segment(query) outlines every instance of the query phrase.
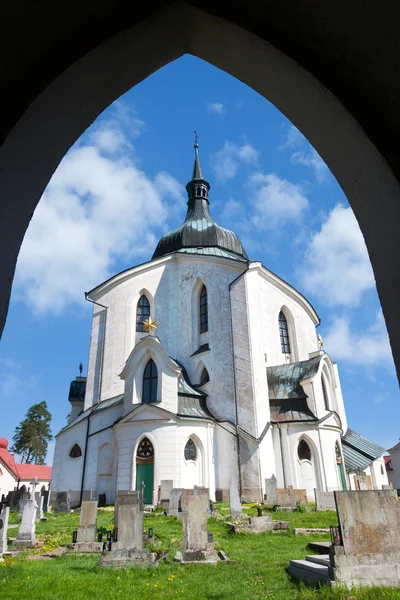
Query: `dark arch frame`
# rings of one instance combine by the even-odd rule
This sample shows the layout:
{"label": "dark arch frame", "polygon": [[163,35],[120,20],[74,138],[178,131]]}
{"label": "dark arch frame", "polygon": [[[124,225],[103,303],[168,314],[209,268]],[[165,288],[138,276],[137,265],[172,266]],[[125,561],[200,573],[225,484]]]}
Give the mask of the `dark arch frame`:
{"label": "dark arch frame", "polygon": [[[0,221],[0,236],[7,251],[2,256],[2,282],[0,286],[0,330],[4,324],[14,270],[19,248],[31,216],[44,189],[66,152],[104,108],[126,91],[160,67],[188,52],[207,61],[244,82],[270,101],[300,129],[331,169],[349,200],[359,222],[369,251],[396,364],[400,371],[400,326],[396,299],[400,294],[397,224],[400,220],[400,171],[391,157],[397,133],[389,116],[386,128],[378,127],[378,137],[365,133],[373,120],[374,111],[359,109],[359,103],[349,102],[348,85],[335,87],[329,74],[334,72],[334,59],[307,47],[304,22],[301,26],[302,47],[290,57],[271,45],[280,39],[270,35],[274,26],[262,36],[259,28],[246,30],[240,19],[237,25],[222,12],[218,16],[200,10],[184,3],[175,3],[143,20],[130,22],[131,29],[116,28],[117,35],[99,38],[79,56],[73,56],[35,90],[28,103],[16,115],[13,127],[5,135],[1,152],[0,187],[4,217]],[[275,13],[271,22],[278,26],[282,19]],[[389,45],[381,54],[391,58]],[[369,96],[379,98],[379,85],[376,93]],[[189,25],[196,21],[196,32]],[[20,205],[15,210],[15,197]]]}

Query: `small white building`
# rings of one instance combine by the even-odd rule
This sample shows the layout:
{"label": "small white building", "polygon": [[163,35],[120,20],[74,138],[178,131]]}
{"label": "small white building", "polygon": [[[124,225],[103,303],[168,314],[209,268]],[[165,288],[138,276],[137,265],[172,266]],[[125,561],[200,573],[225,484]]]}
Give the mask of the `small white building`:
{"label": "small white building", "polygon": [[400,441],[397,444],[388,450],[390,457],[384,457],[386,460],[386,469],[389,481],[392,485],[394,489],[400,490]]}
{"label": "small white building", "polygon": [[[53,468],[52,492],[71,490],[73,504],[80,504],[84,490],[106,493],[107,503],[113,503],[116,490],[139,489],[143,481],[145,503],[156,503],[161,480],[172,480],[175,487],[207,486],[213,499],[228,499],[230,478],[238,477],[243,500],[262,500],[266,478],[276,475],[279,487],[305,488],[311,501],[314,497],[314,489],[331,490],[348,487],[342,439],[348,429],[337,365],[318,347],[315,329],[320,318],[303,295],[257,261],[250,261],[237,235],[215,223],[209,211],[209,184],[202,176],[196,143],[193,176],[187,185],[188,209],[184,223],[161,238],[151,261],[117,274],[85,295],[94,304],[87,381],[82,377],[71,383],[70,400],[72,408],[68,425],[57,434]],[[374,486],[382,483],[377,477]]]}
{"label": "small white building", "polygon": [[36,477],[38,480],[38,490],[44,491],[49,489],[52,471],[52,467],[46,465],[20,464],[16,463],[14,457],[8,450],[8,440],[4,438],[0,438],[0,498],[7,497],[8,493],[18,489],[20,494],[29,491],[32,482]]}

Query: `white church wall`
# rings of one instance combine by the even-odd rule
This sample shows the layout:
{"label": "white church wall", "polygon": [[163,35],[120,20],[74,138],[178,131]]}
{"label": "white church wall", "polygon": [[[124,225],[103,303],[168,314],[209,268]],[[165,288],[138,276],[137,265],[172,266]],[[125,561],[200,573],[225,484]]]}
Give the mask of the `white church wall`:
{"label": "white church wall", "polygon": [[225,428],[225,424],[220,424],[223,426],[217,426],[215,430],[214,445],[214,457],[215,483],[216,489],[224,491],[227,496],[229,493],[229,489],[230,479],[233,477],[238,477],[237,440],[235,435]]}
{"label": "white church wall", "polygon": [[270,478],[273,474],[276,477],[277,470],[276,465],[274,449],[272,429],[271,430],[271,426],[260,443],[259,449],[260,463],[261,484],[263,491],[263,495],[265,492],[265,479]]}
{"label": "white church wall", "polygon": [[258,263],[252,263],[244,276],[246,283],[246,296],[249,325],[250,356],[252,371],[252,382],[256,415],[255,430],[255,437],[260,437],[270,419],[270,408],[268,398],[269,396],[268,383],[266,375],[266,363],[264,349],[264,341],[265,335],[262,326],[262,310],[260,288],[262,284],[258,269]]}
{"label": "white church wall", "polygon": [[375,460],[371,465],[370,469],[372,478],[374,482],[375,489],[382,489],[382,485],[388,485],[389,481],[388,480],[384,459],[382,454],[382,456]]}
{"label": "white church wall", "polygon": [[348,425],[346,413],[343,396],[342,392],[340,379],[338,366],[336,362],[332,362],[332,367],[335,375],[336,387],[335,391],[337,406],[337,410],[341,421],[343,432],[344,433],[347,431]]}
{"label": "white church wall", "polygon": [[279,427],[277,424],[272,426],[272,433],[273,447],[275,462],[275,468],[276,470],[274,474],[277,480],[277,487],[281,488],[285,488],[285,482],[283,470],[283,464],[281,444],[281,436]]}
{"label": "white church wall", "polygon": [[[79,501],[82,479],[82,475],[87,428],[87,419],[80,422],[76,425],[59,434],[56,439],[55,451],[53,461],[51,487],[51,492],[71,491],[71,500],[73,504]],[[70,457],[70,452],[75,443],[80,446],[82,453],[81,457],[77,458]]]}
{"label": "white church wall", "polygon": [[17,480],[14,476],[7,468],[0,459],[0,499],[3,494],[6,495],[11,491],[13,491],[15,486],[17,488]]}
{"label": "white church wall", "polygon": [[340,433],[337,429],[326,427],[320,427],[318,435],[320,444],[321,460],[321,472],[324,486],[323,491],[332,491],[340,489],[340,484],[336,460],[336,443],[340,443]]}
{"label": "white church wall", "polygon": [[213,482],[210,478],[207,466],[209,462],[209,442],[206,423],[192,421],[187,424],[160,423],[160,421],[142,423],[139,421],[135,423],[124,424],[115,427],[118,441],[119,453],[117,479],[117,490],[136,489],[136,449],[142,437],[147,437],[153,443],[154,451],[154,478],[153,501],[157,502],[157,491],[161,481],[165,479],[173,480],[175,487],[185,487],[186,482],[182,470],[184,458],[184,448],[190,436],[195,435],[201,455],[201,464],[199,476],[205,486],[210,488],[210,494],[215,494],[215,489],[212,489]]}
{"label": "white church wall", "polygon": [[393,485],[394,489],[400,489],[400,447],[395,446],[395,447],[391,449],[390,454],[393,471]]}
{"label": "white church wall", "polygon": [[[309,359],[309,354],[317,349],[317,345],[315,328],[316,324],[303,306],[304,299],[300,301],[294,296],[286,291],[284,287],[280,285],[278,281],[271,282],[266,276],[264,270],[260,268],[260,286],[262,313],[262,327],[264,334],[264,351],[267,356],[267,365],[272,366],[284,363],[286,355],[282,354],[281,347],[278,322],[279,314],[282,309],[288,322],[291,349],[290,362]],[[293,324],[289,323],[293,319]]]}
{"label": "white church wall", "polygon": [[[300,489],[306,489],[308,501],[314,501],[314,488],[326,491],[323,469],[319,436],[316,430],[293,425],[287,428],[288,433],[291,469],[292,475],[293,487]],[[303,438],[311,449],[311,461],[305,460],[300,460],[298,453],[298,445]]]}

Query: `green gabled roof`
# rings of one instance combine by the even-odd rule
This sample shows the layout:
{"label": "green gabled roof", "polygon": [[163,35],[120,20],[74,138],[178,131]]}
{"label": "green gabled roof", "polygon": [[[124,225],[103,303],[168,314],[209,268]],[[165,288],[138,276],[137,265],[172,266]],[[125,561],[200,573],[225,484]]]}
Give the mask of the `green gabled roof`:
{"label": "green gabled roof", "polygon": [[354,431],[348,428],[345,435],[342,438],[342,447],[345,465],[347,471],[363,471],[375,460],[380,457],[385,453],[385,449],[382,447]]}
{"label": "green gabled roof", "polygon": [[306,395],[301,385],[302,380],[311,378],[317,374],[322,355],[319,355],[310,359],[303,361],[290,363],[267,367],[267,375],[269,391],[269,400],[279,400],[301,398],[305,398]]}

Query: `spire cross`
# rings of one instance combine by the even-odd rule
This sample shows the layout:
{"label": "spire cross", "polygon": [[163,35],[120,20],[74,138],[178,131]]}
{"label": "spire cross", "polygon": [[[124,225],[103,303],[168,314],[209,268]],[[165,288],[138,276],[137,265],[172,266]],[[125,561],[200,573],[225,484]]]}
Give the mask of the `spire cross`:
{"label": "spire cross", "polygon": [[194,143],[195,141],[194,146],[196,148],[198,148],[198,136],[196,130],[194,130]]}

